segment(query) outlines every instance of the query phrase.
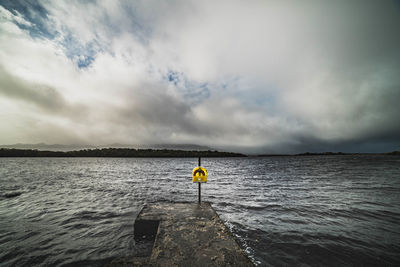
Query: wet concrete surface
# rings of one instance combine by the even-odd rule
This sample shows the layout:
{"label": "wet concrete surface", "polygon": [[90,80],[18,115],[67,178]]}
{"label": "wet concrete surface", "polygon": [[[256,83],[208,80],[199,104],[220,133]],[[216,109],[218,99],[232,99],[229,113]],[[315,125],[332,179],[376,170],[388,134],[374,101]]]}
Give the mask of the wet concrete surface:
{"label": "wet concrete surface", "polygon": [[135,240],[137,243],[142,242],[153,249],[145,249],[143,253],[133,258],[133,266],[254,266],[245,253],[241,249],[233,238],[232,234],[224,224],[209,203],[205,202],[200,205],[196,203],[159,203],[146,205],[139,214],[135,222]]}

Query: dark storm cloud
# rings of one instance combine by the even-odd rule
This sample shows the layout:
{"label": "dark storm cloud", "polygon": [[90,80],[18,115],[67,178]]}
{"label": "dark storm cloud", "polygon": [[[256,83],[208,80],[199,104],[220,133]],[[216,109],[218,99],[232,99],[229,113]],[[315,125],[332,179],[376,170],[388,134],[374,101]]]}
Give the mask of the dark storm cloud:
{"label": "dark storm cloud", "polygon": [[81,105],[70,105],[58,91],[46,85],[29,83],[11,75],[0,65],[0,94],[4,97],[15,99],[37,107],[41,109],[45,112],[57,113],[61,113],[68,116],[81,114],[85,112],[85,107]]}
{"label": "dark storm cloud", "polygon": [[12,76],[8,73],[0,65],[0,93],[4,96],[24,101],[35,105],[43,109],[51,111],[58,111],[63,109],[66,105],[66,104],[61,94],[60,94],[52,88],[45,86],[37,85],[33,85],[22,81]]}
{"label": "dark storm cloud", "polygon": [[[36,138],[42,134],[44,142],[59,131],[70,128],[71,134],[92,143],[194,143],[243,152],[272,153],[315,151],[380,151],[397,149],[400,144],[400,77],[400,4],[396,1],[250,1],[215,1],[67,1],[2,1],[0,33],[0,57],[2,65],[0,85],[3,103],[9,104],[13,100],[41,108],[40,116],[44,116],[60,127],[48,125],[45,131],[26,129],[26,141],[31,134]],[[40,113],[18,114],[34,121]],[[59,143],[73,139],[60,137]],[[11,127],[8,132],[17,131]]]}

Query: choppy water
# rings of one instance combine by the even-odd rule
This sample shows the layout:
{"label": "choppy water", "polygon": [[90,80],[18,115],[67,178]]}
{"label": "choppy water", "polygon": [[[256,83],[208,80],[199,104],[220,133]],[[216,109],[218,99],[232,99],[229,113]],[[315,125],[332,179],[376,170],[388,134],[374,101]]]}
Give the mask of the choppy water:
{"label": "choppy water", "polygon": [[[212,202],[214,207],[234,233],[235,237],[257,265],[278,266],[290,265],[317,266],[400,266],[400,156],[327,156],[323,157],[295,157],[202,159],[202,165],[208,169],[208,183],[202,187],[203,200]],[[191,181],[191,169],[197,165],[197,159],[76,158],[0,158],[0,266],[67,265],[101,266],[115,258],[132,255],[135,250],[133,235],[133,225],[136,215],[145,203],[161,201],[197,201],[197,188]]]}

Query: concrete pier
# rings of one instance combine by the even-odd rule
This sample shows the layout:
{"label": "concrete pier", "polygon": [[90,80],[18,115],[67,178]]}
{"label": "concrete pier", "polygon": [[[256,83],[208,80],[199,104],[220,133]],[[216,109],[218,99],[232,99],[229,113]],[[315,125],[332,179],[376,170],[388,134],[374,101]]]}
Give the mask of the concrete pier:
{"label": "concrete pier", "polygon": [[196,203],[160,203],[147,205],[140,212],[135,222],[134,230],[135,240],[138,245],[142,244],[143,251],[133,259],[133,265],[140,266],[254,266],[246,255],[240,248],[234,239],[231,233],[223,223],[215,211],[208,202],[200,205]]}

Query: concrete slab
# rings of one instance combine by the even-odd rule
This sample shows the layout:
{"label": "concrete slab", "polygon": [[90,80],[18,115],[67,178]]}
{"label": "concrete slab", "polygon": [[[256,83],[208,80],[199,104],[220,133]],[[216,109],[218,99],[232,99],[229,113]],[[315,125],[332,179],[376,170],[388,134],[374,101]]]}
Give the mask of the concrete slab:
{"label": "concrete slab", "polygon": [[[135,222],[135,241],[140,242],[145,241],[154,243],[150,254],[147,263],[143,263],[143,255],[140,255],[141,265],[158,266],[254,266],[247,256],[240,248],[234,239],[231,233],[221,220],[209,203],[203,203],[199,205],[195,203],[159,203],[146,205],[139,214]],[[134,265],[137,260],[133,259]]]}

